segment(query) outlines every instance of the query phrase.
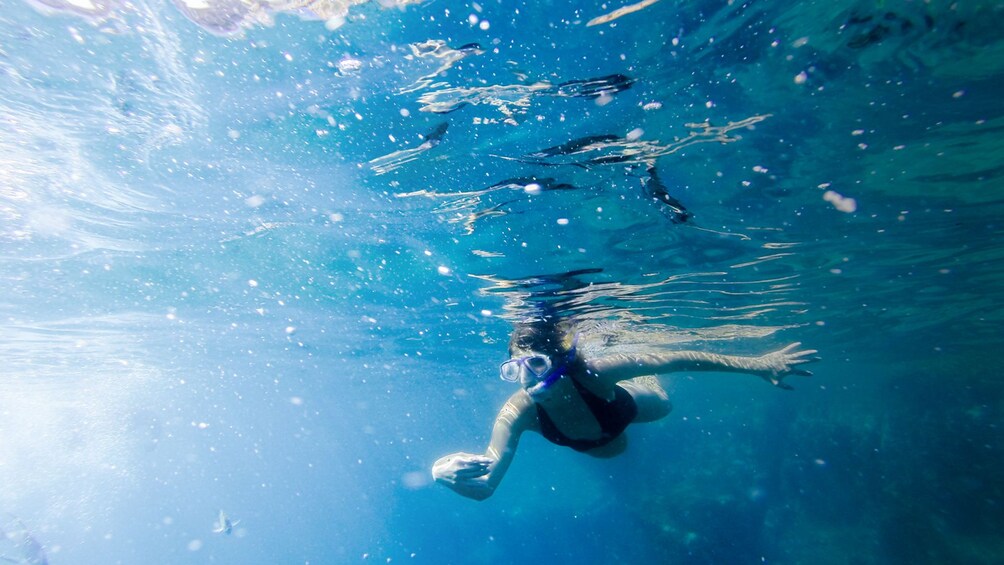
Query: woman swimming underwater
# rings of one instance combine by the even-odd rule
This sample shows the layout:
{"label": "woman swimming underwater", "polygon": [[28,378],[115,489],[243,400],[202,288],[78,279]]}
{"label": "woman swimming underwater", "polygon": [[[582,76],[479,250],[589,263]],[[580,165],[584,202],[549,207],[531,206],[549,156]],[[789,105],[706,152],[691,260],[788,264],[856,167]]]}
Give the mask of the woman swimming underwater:
{"label": "woman swimming underwater", "polygon": [[499,366],[502,380],[520,383],[521,389],[511,395],[496,417],[489,445],[483,455],[460,452],[442,457],[433,464],[432,474],[436,481],[469,498],[483,500],[491,496],[500,483],[513,459],[521,434],[526,431],[538,432],[550,441],[598,457],[611,457],[624,451],[627,443],[624,431],[630,423],[655,421],[668,415],[672,408],[667,394],[654,375],[685,371],[741,372],[757,375],[778,387],[791,388],[782,381],[789,375],[811,375],[808,371],[794,367],[815,360],[815,350],[798,350],[799,343],[756,357],[731,356],[692,351],[615,354],[594,359],[585,357],[576,349],[578,334],[570,337],[561,324],[545,320],[517,326],[511,337],[509,347],[510,359]]}

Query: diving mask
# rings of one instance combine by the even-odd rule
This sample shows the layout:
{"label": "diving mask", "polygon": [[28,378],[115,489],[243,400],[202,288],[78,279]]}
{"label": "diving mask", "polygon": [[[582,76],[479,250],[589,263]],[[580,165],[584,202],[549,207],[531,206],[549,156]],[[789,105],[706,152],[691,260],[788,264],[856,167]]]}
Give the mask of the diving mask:
{"label": "diving mask", "polygon": [[538,386],[545,388],[549,387],[563,375],[568,365],[576,357],[576,345],[579,337],[577,333],[569,350],[559,366],[554,366],[550,357],[543,355],[534,355],[515,358],[508,360],[500,365],[500,378],[508,382],[519,382],[523,368],[527,370],[539,381]]}

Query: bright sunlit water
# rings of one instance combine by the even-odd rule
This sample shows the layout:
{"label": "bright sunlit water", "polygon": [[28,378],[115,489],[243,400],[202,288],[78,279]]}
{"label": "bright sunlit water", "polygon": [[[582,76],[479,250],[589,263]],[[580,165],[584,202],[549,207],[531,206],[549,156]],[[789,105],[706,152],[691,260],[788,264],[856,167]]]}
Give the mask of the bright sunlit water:
{"label": "bright sunlit water", "polygon": [[[1004,560],[1003,383],[997,358],[1002,346],[1004,131],[1004,5],[995,1],[785,2],[457,2],[453,0],[354,2],[3,0],[0,21],[0,318],[0,557],[14,563],[88,564],[121,563],[996,563]],[[676,409],[661,422],[630,427],[628,451],[616,459],[594,459],[528,435],[499,491],[484,503],[465,499],[431,481],[430,465],[444,453],[484,450],[494,415],[515,386],[497,378],[512,324],[542,302],[550,302],[625,348],[668,347],[754,355],[797,341],[821,353],[812,378],[791,377],[792,392],[740,374],[676,374],[665,380]],[[235,523],[231,536],[213,532],[221,508]]]}

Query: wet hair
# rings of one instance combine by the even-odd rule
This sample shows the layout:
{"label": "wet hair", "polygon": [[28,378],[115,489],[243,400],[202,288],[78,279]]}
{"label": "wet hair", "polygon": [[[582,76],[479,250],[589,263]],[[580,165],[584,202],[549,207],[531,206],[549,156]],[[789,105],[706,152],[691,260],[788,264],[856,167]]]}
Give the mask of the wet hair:
{"label": "wet hair", "polygon": [[550,356],[557,357],[567,352],[571,342],[566,330],[566,324],[556,321],[551,317],[544,318],[522,323],[516,326],[511,335],[509,345],[509,353],[511,357],[518,351],[526,351],[530,350]]}

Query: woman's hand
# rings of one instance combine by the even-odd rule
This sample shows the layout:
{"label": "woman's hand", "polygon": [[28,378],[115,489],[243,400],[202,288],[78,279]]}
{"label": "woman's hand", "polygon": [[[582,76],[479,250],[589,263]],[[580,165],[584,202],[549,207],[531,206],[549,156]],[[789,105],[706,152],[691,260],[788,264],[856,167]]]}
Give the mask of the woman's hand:
{"label": "woman's hand", "polygon": [[816,354],[817,350],[797,350],[801,343],[795,342],[777,351],[769,353],[757,358],[758,364],[762,366],[756,373],[762,378],[777,387],[790,390],[792,387],[781,381],[789,375],[812,376],[811,372],[807,370],[794,368],[794,366],[805,363],[819,361],[820,357],[809,357]]}
{"label": "woman's hand", "polygon": [[479,500],[487,498],[493,493],[494,488],[488,484],[488,476],[491,471],[491,466],[494,460],[483,455],[460,452],[442,457],[433,464],[432,473],[435,480],[464,496]]}

